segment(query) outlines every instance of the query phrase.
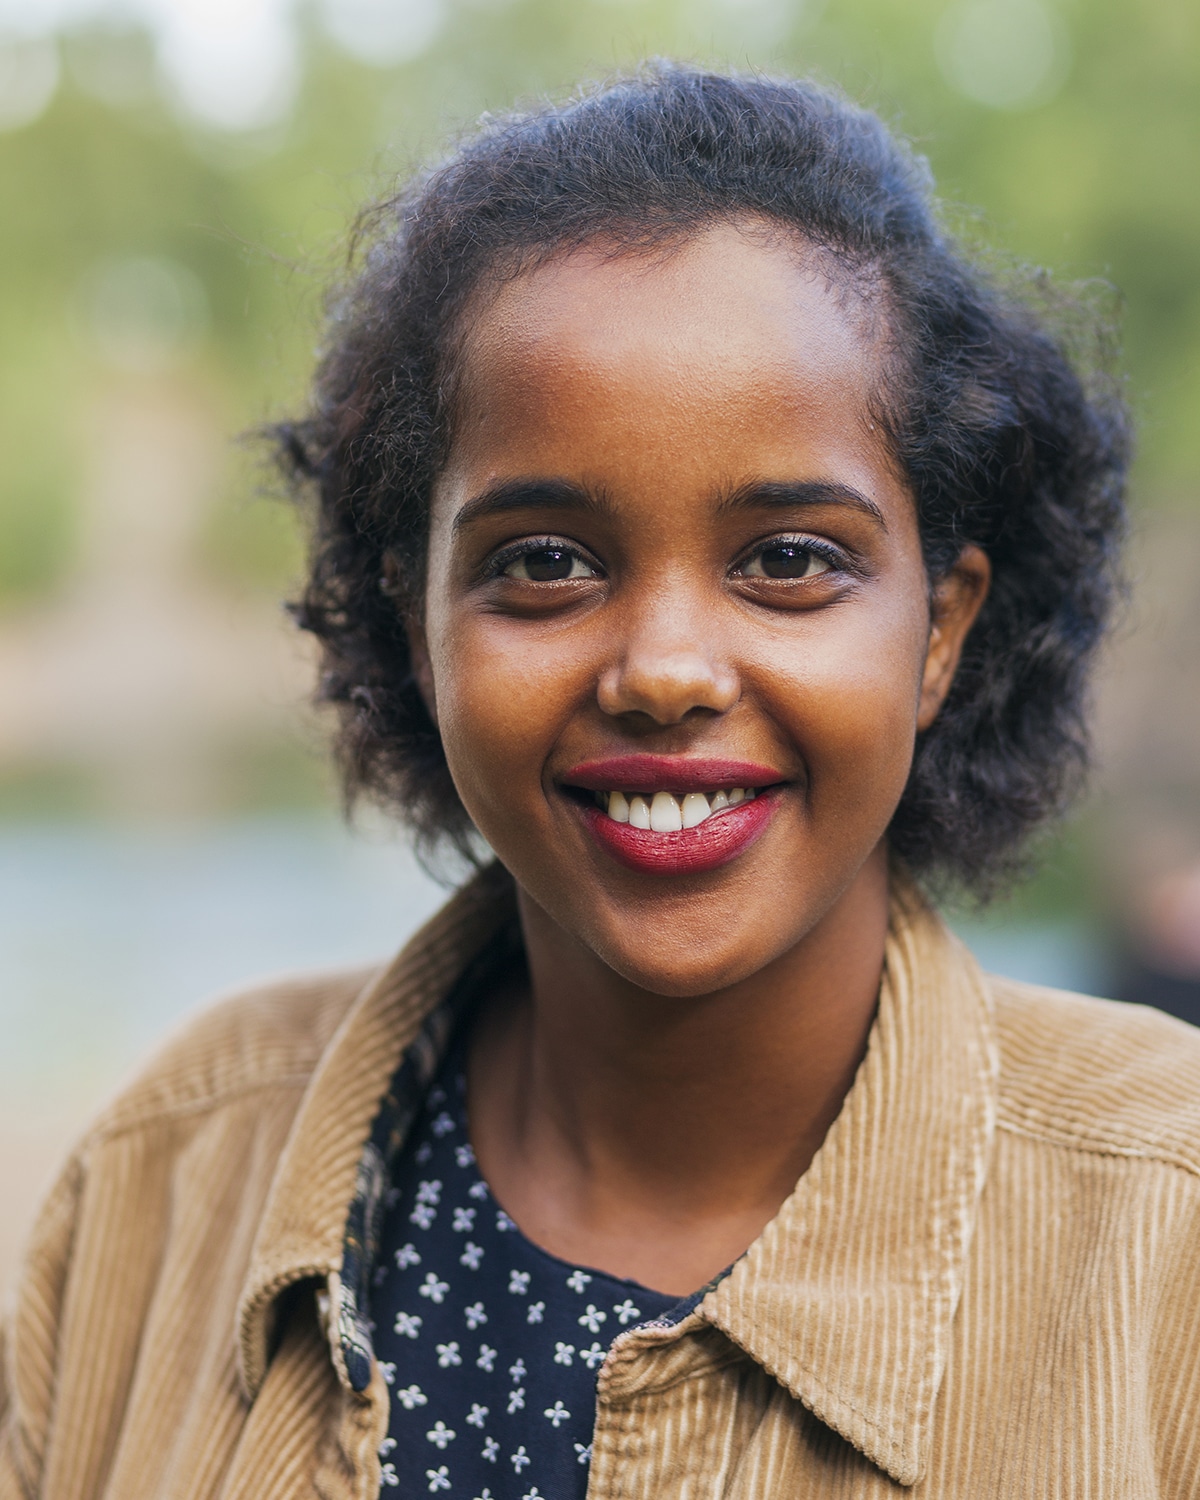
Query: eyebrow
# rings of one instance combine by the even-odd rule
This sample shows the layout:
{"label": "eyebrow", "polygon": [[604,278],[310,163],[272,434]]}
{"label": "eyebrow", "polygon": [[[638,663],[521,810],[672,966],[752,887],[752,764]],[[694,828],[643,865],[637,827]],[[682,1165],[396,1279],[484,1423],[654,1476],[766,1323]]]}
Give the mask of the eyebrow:
{"label": "eyebrow", "polygon": [[762,508],[787,508],[836,505],[856,510],[870,517],[884,532],[888,530],[886,519],[879,505],[854,487],[834,481],[814,480],[790,482],[768,481],[746,483],[731,492],[720,501],[719,510],[724,512]]}
{"label": "eyebrow", "polygon": [[[540,478],[517,478],[498,482],[463,504],[453,522],[455,533],[481,519],[527,508],[603,512],[612,510],[606,497],[564,480]],[[776,509],[835,505],[854,509],[870,517],[886,532],[887,522],[879,505],[853,487],[833,481],[817,480],[809,481],[752,481],[729,492],[718,503],[719,513],[767,507]]]}
{"label": "eyebrow", "polygon": [[611,508],[603,495],[595,494],[565,480],[516,478],[499,482],[489,487],[463,505],[455,517],[453,527],[455,533],[480,519],[528,508],[542,509],[607,511]]}

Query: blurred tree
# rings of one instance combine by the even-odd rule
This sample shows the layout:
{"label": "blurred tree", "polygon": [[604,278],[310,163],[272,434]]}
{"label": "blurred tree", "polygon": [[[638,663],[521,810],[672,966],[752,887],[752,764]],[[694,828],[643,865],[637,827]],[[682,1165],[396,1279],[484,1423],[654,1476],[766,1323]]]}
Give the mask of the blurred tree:
{"label": "blurred tree", "polygon": [[[80,29],[63,37],[63,84],[44,115],[0,138],[0,438],[7,459],[0,477],[0,599],[48,587],[68,562],[80,403],[113,373],[87,292],[99,263],[152,258],[196,279],[207,301],[207,332],[181,352],[175,371],[216,397],[231,432],[297,401],[313,354],[322,286],[337,270],[346,227],[361,199],[386,188],[479,113],[545,94],[654,55],[816,74],[880,109],[928,153],[945,195],[968,208],[967,231],[1072,277],[1111,279],[1126,298],[1125,335],[1134,398],[1142,418],[1141,491],[1148,499],[1192,494],[1200,471],[1195,415],[1200,402],[1200,199],[1189,185],[1200,179],[1200,10],[1184,0],[848,0],[598,0],[459,0],[425,53],[387,67],[368,67],[331,42],[310,10],[300,12],[306,70],[291,118],[254,135],[223,136],[180,119],[155,85],[149,39],[137,30]],[[296,560],[290,522],[246,506],[254,471],[243,463],[208,530],[208,562],[239,579],[275,589]]]}

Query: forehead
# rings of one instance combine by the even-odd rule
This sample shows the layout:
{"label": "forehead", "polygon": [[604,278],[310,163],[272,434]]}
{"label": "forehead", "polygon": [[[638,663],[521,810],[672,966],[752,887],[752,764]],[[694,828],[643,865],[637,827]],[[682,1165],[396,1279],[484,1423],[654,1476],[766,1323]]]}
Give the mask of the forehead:
{"label": "forehead", "polygon": [[879,380],[877,312],[844,278],[831,277],[828,257],[790,236],[754,227],[720,223],[666,248],[637,253],[590,247],[566,253],[506,281],[479,299],[463,342],[451,463],[501,473],[511,467],[602,468],[619,456],[625,468],[670,462],[700,469],[727,468],[734,483],[743,467],[795,469],[798,448],[819,448],[836,439],[844,458],[857,445],[876,450],[879,440],[870,438],[870,404]]}

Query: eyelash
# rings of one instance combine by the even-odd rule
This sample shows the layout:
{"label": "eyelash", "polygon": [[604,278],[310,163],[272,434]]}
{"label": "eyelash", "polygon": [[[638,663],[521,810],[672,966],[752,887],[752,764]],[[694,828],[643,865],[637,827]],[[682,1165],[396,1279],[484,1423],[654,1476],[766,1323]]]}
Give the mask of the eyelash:
{"label": "eyelash", "polygon": [[502,549],[488,560],[486,567],[486,578],[491,579],[502,577],[506,569],[521,558],[545,551],[563,552],[584,562],[588,566],[599,570],[599,564],[595,562],[579,547],[558,537],[544,536],[527,538]]}
{"label": "eyelash", "polygon": [[[792,547],[808,553],[826,564],[831,572],[849,573],[853,571],[850,561],[844,552],[833,544],[821,539],[802,534],[775,534],[757,542],[741,556],[733,571],[738,571],[753,558],[773,548]],[[792,580],[771,580],[782,582]],[[807,580],[794,580],[800,582]]]}
{"label": "eyelash", "polygon": [[[846,574],[854,571],[851,562],[840,548],[824,540],[803,534],[775,534],[757,542],[741,556],[733,570],[735,574],[752,558],[773,547],[794,547],[806,551],[827,564],[830,570]],[[538,536],[523,539],[500,550],[486,563],[486,577],[490,580],[504,576],[505,570],[520,558],[549,550],[563,552],[602,572],[601,566],[580,548],[560,537]]]}

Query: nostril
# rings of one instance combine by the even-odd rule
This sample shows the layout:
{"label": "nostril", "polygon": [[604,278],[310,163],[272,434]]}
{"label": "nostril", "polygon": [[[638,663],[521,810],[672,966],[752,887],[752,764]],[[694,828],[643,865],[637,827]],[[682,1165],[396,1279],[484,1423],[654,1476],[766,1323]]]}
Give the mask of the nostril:
{"label": "nostril", "polygon": [[597,700],[602,711],[611,716],[642,715],[661,725],[677,724],[696,712],[708,714],[725,712],[737,702],[740,692],[737,674],[726,665],[714,663],[698,653],[629,657],[602,673],[597,685]]}

